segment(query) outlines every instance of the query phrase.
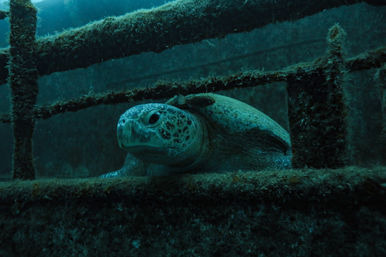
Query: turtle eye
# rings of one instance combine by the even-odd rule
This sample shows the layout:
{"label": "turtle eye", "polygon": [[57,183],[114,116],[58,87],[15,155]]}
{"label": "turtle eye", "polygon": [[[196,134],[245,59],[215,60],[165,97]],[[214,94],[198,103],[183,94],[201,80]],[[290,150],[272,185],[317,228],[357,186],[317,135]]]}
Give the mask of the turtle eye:
{"label": "turtle eye", "polygon": [[149,118],[148,123],[150,124],[154,124],[159,120],[160,116],[158,113],[153,113]]}

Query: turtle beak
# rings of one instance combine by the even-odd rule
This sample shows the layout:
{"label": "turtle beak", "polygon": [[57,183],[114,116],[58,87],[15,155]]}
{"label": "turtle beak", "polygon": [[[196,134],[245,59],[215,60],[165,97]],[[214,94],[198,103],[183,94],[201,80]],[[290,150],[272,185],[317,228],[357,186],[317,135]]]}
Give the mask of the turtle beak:
{"label": "turtle beak", "polygon": [[120,148],[125,149],[130,146],[136,143],[139,133],[138,129],[138,125],[136,121],[130,119],[120,118],[120,119],[117,126],[117,133],[118,143]]}
{"label": "turtle beak", "polygon": [[150,139],[150,135],[144,131],[143,127],[139,124],[137,120],[131,119],[127,119],[123,117],[122,116],[117,125],[117,136],[119,147],[123,149],[127,150],[135,148],[146,145],[149,143]]}

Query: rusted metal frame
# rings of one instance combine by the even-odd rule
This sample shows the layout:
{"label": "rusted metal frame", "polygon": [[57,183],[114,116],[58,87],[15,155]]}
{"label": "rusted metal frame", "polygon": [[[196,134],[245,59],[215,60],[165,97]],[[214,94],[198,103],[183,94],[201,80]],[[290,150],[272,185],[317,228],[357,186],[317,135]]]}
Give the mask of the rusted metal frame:
{"label": "rusted metal frame", "polygon": [[[57,102],[50,105],[38,107],[33,111],[36,119],[46,119],[58,114],[70,111],[77,111],[102,104],[116,104],[143,100],[167,98],[177,94],[186,94],[198,92],[211,92],[239,88],[253,87],[268,84],[273,82],[286,81],[290,77],[302,78],[306,79],[310,74],[318,70],[322,69],[316,61],[308,63],[304,63],[291,66],[278,71],[268,72],[262,72],[256,71],[240,73],[225,77],[219,77],[196,81],[192,81],[180,83],[176,82],[172,83],[165,82],[161,83],[157,83],[154,87],[133,89],[120,91],[110,92],[93,95],[88,95],[66,101]],[[348,59],[345,64],[347,72],[352,72],[380,67],[386,62],[386,47],[381,47]],[[5,123],[10,123],[10,115],[3,113],[0,117],[0,122]]]}
{"label": "rusted metal frame", "polygon": [[321,168],[336,168],[344,166],[348,163],[347,154],[347,135],[346,112],[343,90],[344,75],[346,74],[346,68],[344,56],[344,45],[345,31],[338,25],[334,25],[329,31],[327,38],[328,47],[326,55],[318,61],[318,68],[311,72],[299,77],[299,73],[288,78],[288,111],[293,158],[292,163],[294,168],[302,168],[306,167]]}
{"label": "rusted metal frame", "polygon": [[[108,60],[116,58],[121,58],[145,52],[161,52],[174,46],[184,44],[198,42],[205,39],[222,37],[229,34],[249,31],[273,23],[284,21],[293,21],[328,9],[370,1],[358,0],[348,0],[342,1],[330,0],[318,1],[318,4],[309,4],[309,0],[234,0],[230,1],[224,0],[181,0],[170,2],[159,7],[146,10],[141,10],[116,17],[108,17],[102,20],[94,22],[78,28],[67,30],[57,34],[39,38],[37,42],[37,63],[40,76],[56,72],[85,67]],[[7,49],[0,49],[0,85],[7,80],[7,70],[3,68],[8,64]]]}
{"label": "rusted metal frame", "polygon": [[14,179],[35,179],[35,173],[32,149],[32,137],[34,129],[34,109],[38,93],[38,73],[35,56],[35,52],[36,14],[37,12],[30,0],[10,0],[10,25],[11,29],[10,36],[10,46],[9,83],[11,90],[11,95],[12,111],[11,118],[12,122],[14,139],[13,152],[13,162],[12,173]]}

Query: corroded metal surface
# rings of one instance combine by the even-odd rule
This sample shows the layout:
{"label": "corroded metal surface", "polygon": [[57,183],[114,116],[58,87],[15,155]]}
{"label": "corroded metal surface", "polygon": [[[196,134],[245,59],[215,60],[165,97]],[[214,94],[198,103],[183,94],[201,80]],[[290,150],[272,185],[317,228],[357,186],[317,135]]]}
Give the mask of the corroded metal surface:
{"label": "corroded metal surface", "polygon": [[[319,1],[315,4],[310,4],[309,0],[280,0],[276,1],[260,0],[234,0],[230,1],[218,0],[181,0],[171,2],[159,7],[148,10],[142,10],[117,17],[109,17],[82,27],[70,30],[51,36],[40,38],[37,43],[37,59],[39,74],[44,75],[55,72],[84,67],[115,58],[120,58],[149,51],[160,52],[176,45],[196,42],[209,38],[222,37],[228,34],[248,31],[275,22],[296,20],[325,10],[341,6],[354,4],[367,1],[354,0],[338,1],[331,0]],[[3,49],[0,53],[0,68],[7,65],[7,50]],[[0,85],[6,81],[7,75],[6,70],[0,69]]]}
{"label": "corroded metal surface", "polygon": [[13,177],[17,179],[33,179],[35,176],[32,152],[32,136],[34,128],[34,117],[33,110],[35,106],[38,93],[38,74],[35,57],[35,50],[36,14],[36,10],[29,0],[24,1],[16,0],[10,0],[10,22],[11,26],[10,41],[11,49],[10,47],[9,82],[11,88],[12,114],[12,119],[14,139],[13,160]]}

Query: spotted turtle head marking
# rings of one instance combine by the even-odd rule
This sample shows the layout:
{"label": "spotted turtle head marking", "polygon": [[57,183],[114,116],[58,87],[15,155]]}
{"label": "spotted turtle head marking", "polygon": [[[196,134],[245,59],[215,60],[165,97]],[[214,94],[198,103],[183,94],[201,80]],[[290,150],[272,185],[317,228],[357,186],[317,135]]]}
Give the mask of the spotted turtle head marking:
{"label": "spotted turtle head marking", "polygon": [[199,155],[200,147],[204,138],[205,133],[204,128],[198,118],[189,112],[167,104],[153,103],[136,105],[129,109],[120,117],[117,127],[117,133],[119,146],[146,162],[170,165],[186,164],[185,162],[193,160],[195,155]]}

